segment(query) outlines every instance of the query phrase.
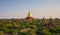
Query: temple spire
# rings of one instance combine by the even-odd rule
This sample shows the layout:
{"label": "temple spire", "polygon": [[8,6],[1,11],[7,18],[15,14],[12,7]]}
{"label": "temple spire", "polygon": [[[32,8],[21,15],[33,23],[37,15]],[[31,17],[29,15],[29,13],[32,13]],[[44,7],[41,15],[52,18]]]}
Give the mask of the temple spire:
{"label": "temple spire", "polygon": [[28,16],[28,17],[32,17],[32,15],[29,9]]}
{"label": "temple spire", "polygon": [[32,15],[30,11],[30,9],[26,18],[28,20],[35,20],[35,19]]}

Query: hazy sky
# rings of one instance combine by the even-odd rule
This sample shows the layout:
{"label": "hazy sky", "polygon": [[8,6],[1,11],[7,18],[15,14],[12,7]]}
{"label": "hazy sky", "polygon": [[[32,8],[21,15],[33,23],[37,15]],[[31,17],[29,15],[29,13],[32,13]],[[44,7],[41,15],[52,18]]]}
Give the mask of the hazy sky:
{"label": "hazy sky", "polygon": [[26,17],[29,10],[30,10],[33,16],[33,17],[38,18],[46,17],[47,18],[51,17],[56,18],[54,17],[60,18],[60,0],[0,0],[0,18],[25,18]]}

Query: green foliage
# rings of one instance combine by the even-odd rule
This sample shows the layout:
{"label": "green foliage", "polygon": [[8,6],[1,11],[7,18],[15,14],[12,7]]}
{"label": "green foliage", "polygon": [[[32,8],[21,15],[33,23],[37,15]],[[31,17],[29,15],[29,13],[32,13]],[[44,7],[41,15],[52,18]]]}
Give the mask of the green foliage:
{"label": "green foliage", "polygon": [[[12,19],[13,20],[9,19],[1,19],[0,22],[0,34],[2,35],[8,33],[6,34],[11,34],[11,35],[16,33],[16,35],[60,35],[60,27],[58,26],[55,28],[47,28],[45,27],[43,28],[42,24],[43,26],[42,19],[33,20],[31,21],[27,21],[19,19],[14,19],[16,20]],[[29,29],[28,28],[32,30],[29,30],[26,32],[20,32],[20,30],[24,30],[22,29],[26,28]],[[59,25],[60,21],[60,20],[57,20],[55,21],[54,22]],[[50,19],[45,19],[48,21]]]}

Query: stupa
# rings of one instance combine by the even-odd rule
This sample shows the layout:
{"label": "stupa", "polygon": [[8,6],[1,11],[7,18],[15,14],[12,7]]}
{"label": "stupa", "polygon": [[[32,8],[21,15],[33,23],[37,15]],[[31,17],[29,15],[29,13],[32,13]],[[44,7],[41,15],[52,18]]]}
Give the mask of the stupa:
{"label": "stupa", "polygon": [[30,13],[30,9],[26,18],[28,20],[34,20],[34,19],[31,12]]}

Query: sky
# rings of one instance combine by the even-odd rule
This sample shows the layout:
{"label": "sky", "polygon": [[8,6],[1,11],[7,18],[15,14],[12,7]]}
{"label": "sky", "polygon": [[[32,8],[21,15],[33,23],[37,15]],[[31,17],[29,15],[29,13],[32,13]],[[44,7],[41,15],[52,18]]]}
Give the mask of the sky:
{"label": "sky", "polygon": [[0,0],[0,18],[6,18],[4,19],[11,18],[23,18],[27,17],[27,15],[30,9],[31,14],[32,12],[33,17],[38,18],[44,18],[42,17],[49,18],[49,17],[56,18],[60,18],[60,0]]}

